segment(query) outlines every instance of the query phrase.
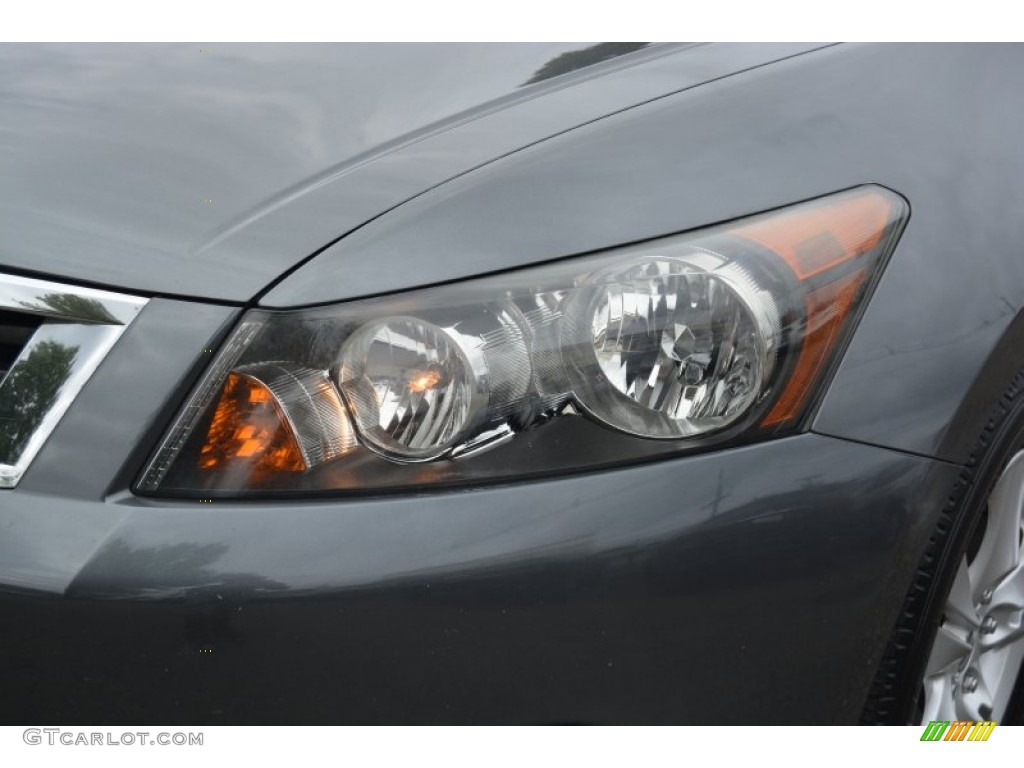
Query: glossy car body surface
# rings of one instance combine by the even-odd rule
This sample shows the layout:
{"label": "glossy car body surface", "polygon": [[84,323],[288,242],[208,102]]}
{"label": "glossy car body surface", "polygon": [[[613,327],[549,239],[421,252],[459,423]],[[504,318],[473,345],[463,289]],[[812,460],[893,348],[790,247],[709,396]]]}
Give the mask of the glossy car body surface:
{"label": "glossy car body surface", "polygon": [[[1014,46],[730,45],[653,46],[520,87],[551,58],[577,47],[344,49],[214,45],[209,56],[194,48],[4,47],[0,117],[6,142],[0,190],[0,271],[150,298],[69,408],[15,488],[0,491],[0,621],[6,667],[0,705],[2,720],[108,723],[561,722],[857,722],[928,537],[996,402],[1020,368],[1024,300],[1022,103],[1013,97],[1024,51]],[[911,218],[804,433],[791,437],[599,471],[467,488],[207,504],[134,494],[132,484],[215,347],[248,307],[286,308],[337,302],[501,272],[728,221],[867,183],[888,187],[909,201]]]}

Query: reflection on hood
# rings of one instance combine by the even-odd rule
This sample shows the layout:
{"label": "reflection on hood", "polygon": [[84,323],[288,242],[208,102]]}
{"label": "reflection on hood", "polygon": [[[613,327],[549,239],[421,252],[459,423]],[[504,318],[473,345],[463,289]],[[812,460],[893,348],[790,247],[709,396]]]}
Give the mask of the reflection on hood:
{"label": "reflection on hood", "polygon": [[603,42],[581,49],[562,53],[551,59],[533,74],[523,85],[535,84],[544,80],[617,57],[650,46],[649,42]]}

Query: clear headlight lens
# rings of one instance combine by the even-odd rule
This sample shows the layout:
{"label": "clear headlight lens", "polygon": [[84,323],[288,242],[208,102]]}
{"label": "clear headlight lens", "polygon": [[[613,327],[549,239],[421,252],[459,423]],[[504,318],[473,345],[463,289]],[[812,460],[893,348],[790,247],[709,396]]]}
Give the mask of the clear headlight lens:
{"label": "clear headlight lens", "polygon": [[563,334],[569,339],[589,338],[591,348],[565,361],[568,376],[580,404],[600,420],[625,431],[642,436],[671,438],[699,434],[722,428],[741,416],[761,394],[763,383],[774,368],[778,342],[778,313],[770,293],[761,290],[741,266],[698,252],[681,259],[652,259],[597,277],[598,290],[582,292],[565,317]]}
{"label": "clear headlight lens", "polygon": [[798,430],[873,278],[898,236],[907,212],[901,197],[879,187],[867,186],[729,224],[492,278],[326,308],[249,312],[193,393],[139,482],[138,490],[200,495],[400,487],[512,477],[594,467]]}
{"label": "clear headlight lens", "polygon": [[460,346],[439,327],[412,317],[399,317],[369,323],[354,334],[345,345],[337,381],[351,406],[353,416],[369,447],[378,449],[382,454],[409,459],[430,459],[443,453],[465,431],[472,416],[476,379],[473,369]]}

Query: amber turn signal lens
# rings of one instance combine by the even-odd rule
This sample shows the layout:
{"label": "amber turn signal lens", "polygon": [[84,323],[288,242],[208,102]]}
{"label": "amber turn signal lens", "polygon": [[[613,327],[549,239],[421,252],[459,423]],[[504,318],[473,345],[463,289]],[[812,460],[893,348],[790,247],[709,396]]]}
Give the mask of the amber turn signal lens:
{"label": "amber turn signal lens", "polygon": [[831,283],[809,294],[806,300],[808,326],[795,369],[780,397],[762,422],[762,426],[772,426],[789,421],[800,415],[803,406],[822,370],[864,281],[865,272],[861,270],[838,281]]}
{"label": "amber turn signal lens", "polygon": [[876,188],[856,190],[768,216],[736,230],[735,234],[757,243],[773,251],[787,263],[798,279],[802,281],[833,269],[876,248],[892,220],[896,203],[893,195]]}
{"label": "amber turn signal lens", "polygon": [[249,376],[234,371],[227,378],[208,430],[207,438],[200,452],[198,466],[201,472],[224,471],[234,466],[256,481],[278,472],[298,472],[306,470],[306,464],[291,429],[272,393],[260,382]]}
{"label": "amber turn signal lens", "polygon": [[798,280],[810,284],[804,300],[805,326],[795,366],[781,394],[761,424],[773,426],[792,421],[801,415],[839,341],[872,267],[867,255],[876,252],[898,222],[903,203],[897,196],[879,188],[870,187],[858,189],[761,219],[736,230],[736,234],[771,250],[785,262]]}

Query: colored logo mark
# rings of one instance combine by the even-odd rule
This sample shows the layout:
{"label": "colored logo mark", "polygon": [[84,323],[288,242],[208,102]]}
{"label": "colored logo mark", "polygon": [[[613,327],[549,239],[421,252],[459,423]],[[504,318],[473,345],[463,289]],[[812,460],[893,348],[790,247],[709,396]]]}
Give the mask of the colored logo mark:
{"label": "colored logo mark", "polygon": [[971,721],[930,721],[921,737],[920,741],[987,741],[997,724],[995,721],[981,721],[977,722]]}

